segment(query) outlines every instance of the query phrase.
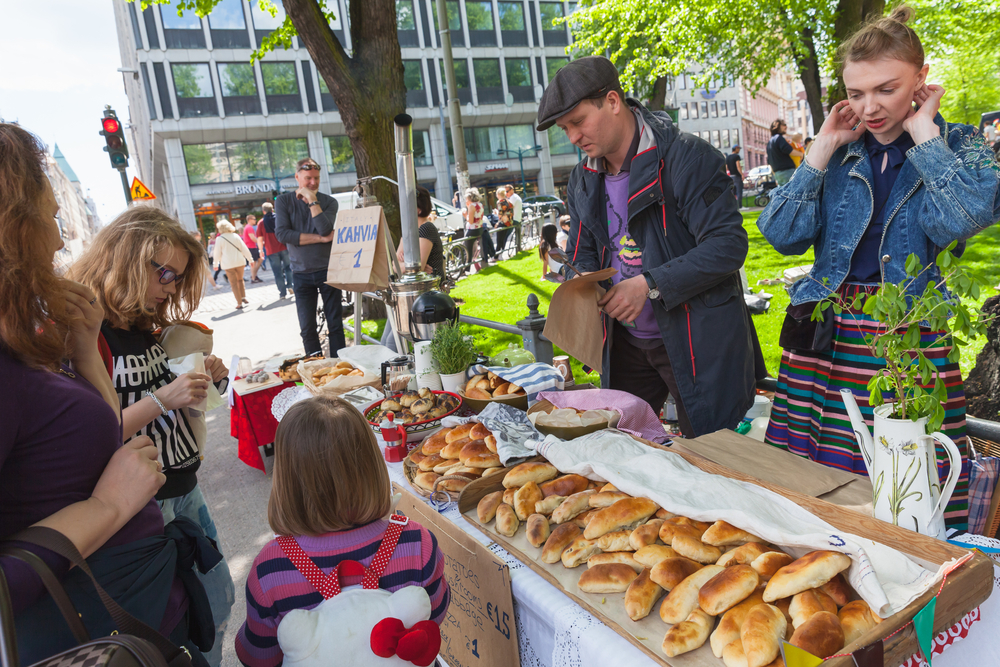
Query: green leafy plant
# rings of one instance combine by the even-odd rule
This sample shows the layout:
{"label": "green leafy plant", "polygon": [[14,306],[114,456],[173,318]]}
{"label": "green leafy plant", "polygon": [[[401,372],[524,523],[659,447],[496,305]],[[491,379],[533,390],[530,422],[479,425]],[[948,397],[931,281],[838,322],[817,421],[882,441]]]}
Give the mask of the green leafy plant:
{"label": "green leafy plant", "polygon": [[473,343],[469,341],[459,325],[448,323],[438,328],[431,343],[431,352],[441,374],[451,374],[465,371],[477,358],[477,353]]}
{"label": "green leafy plant", "polygon": [[[851,311],[860,310],[880,323],[880,332],[876,334],[864,333],[865,344],[874,356],[885,360],[887,366],[874,374],[868,383],[870,406],[877,407],[887,403],[885,393],[895,394],[890,417],[915,421],[923,417],[928,419],[928,432],[939,430],[945,418],[944,404],[947,400],[947,389],[936,366],[925,354],[926,350],[951,345],[947,360],[958,363],[962,348],[971,340],[986,333],[986,327],[991,318],[963,304],[962,299],[977,299],[988,284],[980,275],[960,265],[952,252],[958,244],[953,242],[938,254],[935,263],[942,275],[938,281],[929,281],[921,295],[907,293],[917,279],[932,267],[923,267],[914,253],[905,262],[907,277],[899,284],[884,282],[873,295],[862,293],[847,300],[835,292],[817,303],[812,315],[812,320],[822,320],[826,310],[856,318]],[[921,323],[940,335],[928,344],[921,344]],[[941,289],[947,284],[952,293],[950,297]]]}

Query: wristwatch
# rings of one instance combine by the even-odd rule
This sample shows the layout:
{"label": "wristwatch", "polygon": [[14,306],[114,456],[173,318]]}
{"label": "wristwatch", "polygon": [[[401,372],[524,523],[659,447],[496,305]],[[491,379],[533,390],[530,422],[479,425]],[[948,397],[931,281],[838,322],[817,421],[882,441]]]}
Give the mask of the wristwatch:
{"label": "wristwatch", "polygon": [[656,284],[651,275],[648,271],[644,271],[642,274],[645,279],[649,289],[646,297],[651,300],[655,300],[660,298],[660,292],[656,285]]}

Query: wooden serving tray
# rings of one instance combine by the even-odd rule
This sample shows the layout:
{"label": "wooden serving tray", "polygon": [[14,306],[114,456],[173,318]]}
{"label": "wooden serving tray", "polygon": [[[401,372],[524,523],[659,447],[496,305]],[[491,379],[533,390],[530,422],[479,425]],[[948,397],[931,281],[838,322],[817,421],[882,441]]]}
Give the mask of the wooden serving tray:
{"label": "wooden serving tray", "polygon": [[[569,571],[559,563],[550,565],[537,560],[542,551],[529,545],[521,529],[510,539],[479,523],[476,512],[478,501],[489,493],[502,489],[503,474],[472,481],[459,496],[459,510],[470,523],[623,637],[660,664],[671,667],[720,666],[724,663],[714,656],[708,643],[696,651],[667,659],[660,647],[668,626],[658,617],[659,601],[646,619],[634,623],[624,612],[623,594],[589,594],[579,591],[575,583],[586,564]],[[965,556],[969,551],[939,540],[904,529],[863,514],[733,471],[699,456],[682,452],[673,452],[705,472],[757,484],[789,499],[841,530],[887,545],[934,569],[948,560]],[[934,628],[936,633],[951,627],[990,596],[993,583],[993,562],[977,551],[971,559],[949,575],[937,602]],[[940,584],[935,584],[923,595],[904,609],[880,624],[840,652],[846,654],[888,636],[904,625],[933,598]],[[885,665],[898,665],[920,649],[911,626],[884,641]],[[830,667],[854,667],[854,660],[849,656],[827,660],[823,664]],[[647,446],[668,451],[672,449],[639,438]]]}

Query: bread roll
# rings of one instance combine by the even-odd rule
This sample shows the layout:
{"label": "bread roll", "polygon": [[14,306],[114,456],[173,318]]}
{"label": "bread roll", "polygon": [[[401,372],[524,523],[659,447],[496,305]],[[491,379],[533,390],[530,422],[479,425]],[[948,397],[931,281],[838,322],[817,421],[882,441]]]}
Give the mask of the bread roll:
{"label": "bread roll", "polygon": [[496,386],[493,392],[494,397],[502,397],[507,395],[510,386],[508,382],[503,382]]}
{"label": "bread roll", "polygon": [[776,571],[794,561],[791,555],[781,552],[767,552],[762,554],[752,561],[751,565],[761,578],[762,581],[769,581]]}
{"label": "bread roll", "polygon": [[482,476],[485,477],[491,475],[500,473],[506,470],[498,465],[488,468],[483,469]]}
{"label": "bread roll", "polygon": [[831,551],[813,551],[777,571],[768,583],[763,597],[767,603],[778,599],[791,596],[803,591],[821,586],[826,583],[840,572],[850,567],[851,559],[844,554]]}
{"label": "bread roll", "polygon": [[789,639],[794,629],[792,626],[792,618],[789,610],[792,597],[788,597],[777,600],[773,603],[784,615],[786,619],[787,629],[786,635]]}
{"label": "bread roll", "polygon": [[836,614],[824,610],[811,615],[804,623],[797,627],[791,638],[790,643],[818,657],[825,658],[839,652],[845,646],[845,635],[839,619]]}
{"label": "bread roll", "polygon": [[[473,457],[485,455],[496,456],[486,446],[484,441],[480,440],[470,440],[459,451],[458,457],[464,464]],[[448,446],[442,453],[443,454],[448,450]],[[449,445],[459,444],[456,442]]]}
{"label": "bread roll", "polygon": [[545,497],[553,495],[558,495],[566,497],[583,491],[588,488],[589,482],[587,478],[574,474],[568,474],[556,478],[543,483],[539,485]]}
{"label": "bread roll", "polygon": [[451,471],[463,468],[461,461],[454,459],[445,459],[443,462],[433,468],[433,471],[439,474],[443,475],[447,474]]}
{"label": "bread roll", "polygon": [[655,518],[664,520],[672,518],[676,516],[672,513],[660,507],[655,514]]}
{"label": "bread roll", "polygon": [[713,624],[713,618],[702,610],[695,608],[685,620],[675,625],[667,631],[662,644],[662,649],[667,657],[674,657],[700,648],[707,640]]}
{"label": "bread roll", "polygon": [[550,529],[548,520],[545,516],[535,513],[527,517],[526,530],[526,538],[531,545],[537,548],[542,546],[546,541],[550,533]]}
{"label": "bread roll", "polygon": [[421,450],[424,454],[429,455],[439,453],[447,443],[447,435],[452,431],[448,430],[442,430],[426,439],[422,445]]}
{"label": "bread roll", "polygon": [[678,555],[689,558],[698,562],[706,564],[714,564],[722,555],[721,551],[718,547],[710,546],[691,536],[687,535],[676,535],[673,540],[671,546]]}
{"label": "bread roll", "polygon": [[[680,522],[670,519],[666,519],[660,526],[658,534],[659,538],[665,544],[671,544],[675,536],[680,535],[686,535],[700,540],[704,531],[695,526]],[[683,517],[674,517],[674,519],[683,519]]]}
{"label": "bread roll", "polygon": [[779,655],[781,643],[785,639],[787,624],[784,614],[775,606],[767,604],[761,604],[752,608],[743,623],[740,637],[743,649],[746,656],[748,667],[765,667]]}
{"label": "bread roll", "polygon": [[721,556],[717,563],[726,567],[737,564],[750,564],[760,556],[765,553],[777,551],[777,550],[762,543],[754,542],[749,542],[727,552]]}
{"label": "bread roll", "polygon": [[592,567],[601,564],[605,564],[618,563],[627,565],[633,568],[638,574],[645,568],[635,560],[631,552],[611,552],[609,553],[600,553],[592,555],[587,561],[588,567]]}
{"label": "bread roll", "polygon": [[412,464],[417,465],[422,461],[427,458],[428,455],[423,453],[420,448],[413,450],[409,455],[409,459]]}
{"label": "bread roll", "polygon": [[504,490],[502,498],[503,502],[513,507],[515,494],[518,489],[516,488],[512,488]]}
{"label": "bread roll", "polygon": [[640,549],[635,552],[634,557],[645,567],[651,568],[663,560],[679,556],[672,548],[664,545],[648,545]]}
{"label": "bread roll", "polygon": [[442,479],[438,484],[438,489],[439,489],[451,492],[459,492],[473,480],[466,478],[458,477],[460,478]]}
{"label": "bread roll", "polygon": [[555,508],[559,506],[565,499],[563,496],[549,496],[536,503],[535,512],[541,514],[548,516],[551,515]]}
{"label": "bread roll", "polygon": [[839,606],[845,606],[850,600],[851,594],[851,590],[842,573],[837,575],[819,588],[830,597]]}
{"label": "bread roll", "polygon": [[433,472],[422,472],[415,475],[413,481],[414,485],[429,492],[434,490],[434,483],[442,476]]}
{"label": "bread roll", "polygon": [[598,510],[594,508],[590,508],[574,517],[571,521],[577,525],[583,530],[585,530],[590,521]]}
{"label": "bread roll", "polygon": [[518,530],[520,523],[513,508],[509,505],[503,503],[497,507],[496,516],[496,532],[504,536],[512,537]]}
{"label": "bread roll", "polygon": [[626,498],[617,501],[611,505],[599,511],[590,522],[584,532],[584,536],[588,539],[595,539],[607,533],[626,528],[631,529],[644,522],[658,510],[658,505],[648,498]]}
{"label": "bread roll", "polygon": [[651,570],[651,579],[668,592],[672,590],[686,578],[704,566],[689,559],[678,556],[664,559],[656,563]]}
{"label": "bread roll", "polygon": [[542,548],[541,560],[546,563],[551,564],[559,562],[562,554],[576,538],[580,536],[581,532],[580,528],[572,524],[564,524],[558,526],[551,530],[550,534]]}
{"label": "bread roll", "polygon": [[588,496],[593,494],[595,491],[587,490],[569,496],[552,512],[551,519],[552,523],[561,524],[570,520],[574,517],[589,509]]}
{"label": "bread roll", "polygon": [[460,467],[452,468],[449,472],[450,475],[460,475],[466,477],[471,480],[478,479],[482,476],[482,469],[463,467],[459,464]]}
{"label": "bread roll", "polygon": [[473,388],[466,391],[465,396],[469,398],[480,400],[491,400],[492,396],[487,391],[477,388]]}
{"label": "bread roll", "polygon": [[600,552],[595,540],[588,540],[582,536],[578,536],[561,555],[561,561],[564,567],[573,568],[578,566],[589,559],[593,555]]}
{"label": "bread roll", "polygon": [[535,513],[534,508],[536,503],[542,499],[541,491],[536,483],[532,481],[519,488],[515,493],[514,498],[514,508],[519,520],[526,521],[528,517]]}
{"label": "bread roll", "polygon": [[465,386],[465,392],[467,396],[470,390],[477,387],[481,381],[482,381],[488,378],[485,374],[480,374],[474,376],[468,380]]}
{"label": "bread roll", "polygon": [[492,435],[492,432],[483,424],[478,422],[474,424],[474,425],[470,433],[470,438],[475,439],[484,439],[488,436]]}
{"label": "bread roll", "polygon": [[660,608],[660,616],[663,621],[670,624],[679,623],[687,618],[690,613],[698,606],[698,594],[701,587],[712,578],[724,570],[721,566],[709,565],[690,575],[679,584],[673,588],[664,600]]}
{"label": "bread roll", "polygon": [[601,508],[608,507],[619,500],[632,497],[628,494],[616,491],[610,491],[606,492],[600,491],[590,497],[590,506],[594,508]]}
{"label": "bread roll", "polygon": [[616,531],[603,535],[597,539],[597,543],[602,551],[607,552],[632,551],[632,549],[629,541],[630,531]]}
{"label": "bread roll", "polygon": [[422,471],[427,472],[432,470],[437,466],[443,463],[447,460],[439,454],[432,454],[421,460],[417,467]]}
{"label": "bread roll", "polygon": [[747,598],[755,591],[759,583],[759,576],[750,566],[741,564],[725,569],[703,585],[699,592],[699,604],[701,608],[711,615],[715,616],[723,613]]}
{"label": "bread roll", "polygon": [[724,647],[721,656],[726,667],[748,667],[747,659],[743,649],[742,643],[738,638]]}
{"label": "bread roll", "polygon": [[473,439],[466,437],[454,440],[446,444],[444,448],[440,451],[440,455],[449,459],[459,459],[462,449],[471,442],[476,442]]}
{"label": "bread roll", "polygon": [[449,432],[446,433],[445,438],[446,442],[449,443],[462,438],[468,438],[475,424],[471,422],[468,422],[452,428]]}
{"label": "bread roll", "polygon": [[626,612],[633,621],[639,621],[647,616],[664,592],[660,586],[650,579],[650,568],[645,568],[631,583],[626,591],[624,602]]}
{"label": "bread roll", "polygon": [[658,531],[663,522],[661,519],[652,519],[633,530],[630,535],[630,544],[634,551],[646,546],[655,544],[658,539]]}
{"label": "bread roll", "polygon": [[844,642],[845,646],[853,643],[863,635],[880,623],[882,619],[872,611],[868,604],[863,600],[856,600],[846,604],[838,614],[844,634]]}
{"label": "bread roll", "polygon": [[491,452],[497,453],[497,441],[494,435],[490,435],[483,439],[488,448]]}
{"label": "bread roll", "polygon": [[710,641],[712,650],[716,657],[723,657],[723,652],[726,646],[732,642],[740,642],[740,631],[744,621],[752,608],[763,603],[763,587],[758,587],[750,596],[724,613],[712,634]]}
{"label": "bread roll", "polygon": [[518,465],[510,469],[504,477],[503,482],[504,487],[509,488],[522,486],[530,482],[534,482],[539,485],[558,476],[558,470],[550,464],[545,462],[526,462]]}
{"label": "bread roll", "polygon": [[825,611],[837,614],[837,605],[831,598],[819,589],[811,589],[794,595],[791,599],[788,610],[792,620],[793,628],[797,628],[803,624],[813,615],[821,611]]}
{"label": "bread roll", "polygon": [[606,492],[611,491],[611,492],[618,491],[617,487],[610,483],[606,483],[606,484],[602,486],[599,490],[602,492]]}
{"label": "bread roll", "polygon": [[578,584],[580,590],[587,593],[620,593],[626,591],[630,585],[639,575],[629,566],[622,564],[604,564],[590,567],[581,574]]}
{"label": "bread roll", "polygon": [[477,506],[477,516],[481,524],[487,524],[494,519],[497,509],[503,502],[503,492],[497,491],[486,495],[480,500]]}
{"label": "bread roll", "polygon": [[[481,453],[475,453],[462,460],[463,464],[468,467],[479,468],[498,468],[502,465],[499,457],[496,453],[490,452],[487,448]],[[481,441],[475,441],[469,445],[477,445],[477,443],[482,443],[481,445],[484,449],[486,444]],[[466,451],[467,447],[462,451]]]}
{"label": "bread roll", "polygon": [[720,520],[711,525],[705,532],[702,537],[702,541],[707,544],[715,546],[722,546],[737,545],[749,542],[761,542],[759,538],[743,530],[739,529],[724,521]]}

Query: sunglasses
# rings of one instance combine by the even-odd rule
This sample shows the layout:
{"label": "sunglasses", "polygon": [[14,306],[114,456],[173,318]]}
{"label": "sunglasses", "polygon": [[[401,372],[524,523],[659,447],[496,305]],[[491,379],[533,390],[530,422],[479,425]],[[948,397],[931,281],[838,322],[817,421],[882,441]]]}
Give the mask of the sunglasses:
{"label": "sunglasses", "polygon": [[178,274],[172,270],[168,269],[152,260],[151,259],[151,264],[159,273],[159,284],[166,285],[175,282],[179,284],[184,278],[183,274]]}
{"label": "sunglasses", "polygon": [[298,171],[313,171],[311,170],[320,171],[320,166],[316,164],[305,164],[299,167]]}

